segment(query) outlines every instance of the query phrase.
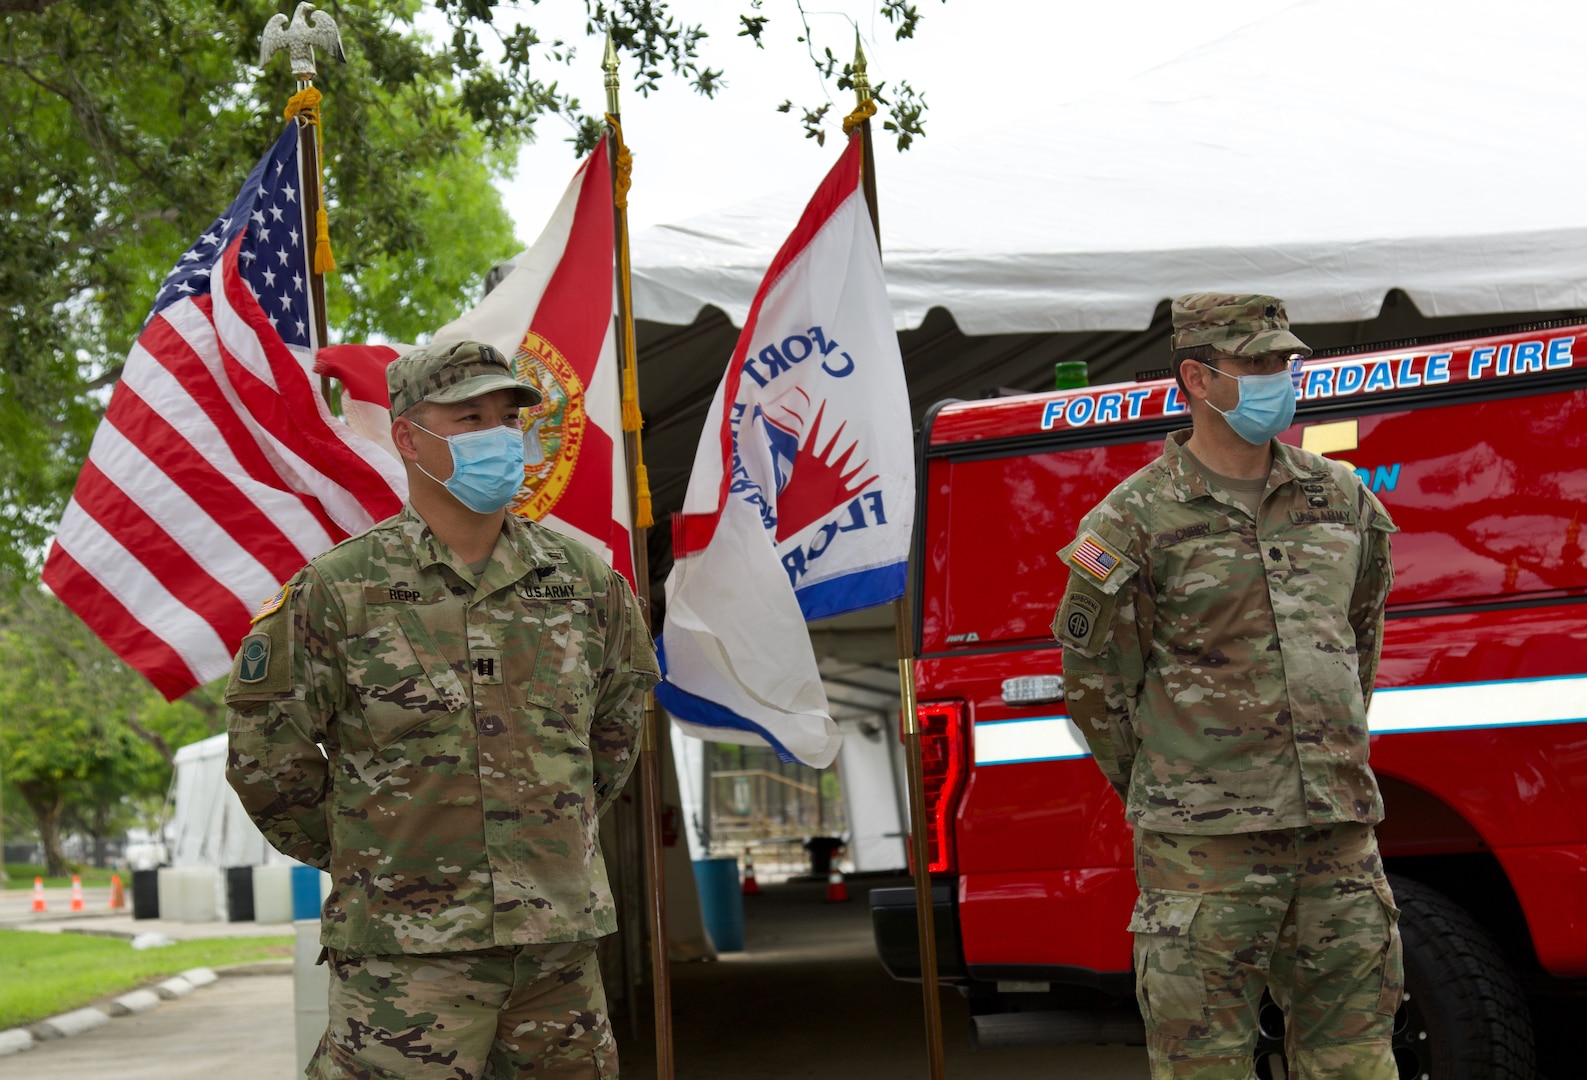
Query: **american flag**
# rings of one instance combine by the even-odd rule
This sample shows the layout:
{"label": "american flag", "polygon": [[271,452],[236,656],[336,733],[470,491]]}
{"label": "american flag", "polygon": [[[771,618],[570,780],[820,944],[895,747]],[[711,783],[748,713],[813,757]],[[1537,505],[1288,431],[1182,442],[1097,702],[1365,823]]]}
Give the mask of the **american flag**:
{"label": "american flag", "polygon": [[171,699],[225,673],[255,609],[313,556],[398,510],[407,488],[399,463],[330,413],[308,372],[317,342],[308,276],[312,233],[305,226],[297,123],[293,121],[249,175],[236,199],[179,258],[162,286],[110,400],[45,564],[44,583],[117,653]]}
{"label": "american flag", "polygon": [[1118,565],[1118,558],[1088,536],[1082,539],[1072,552],[1072,560],[1100,581],[1104,581]]}

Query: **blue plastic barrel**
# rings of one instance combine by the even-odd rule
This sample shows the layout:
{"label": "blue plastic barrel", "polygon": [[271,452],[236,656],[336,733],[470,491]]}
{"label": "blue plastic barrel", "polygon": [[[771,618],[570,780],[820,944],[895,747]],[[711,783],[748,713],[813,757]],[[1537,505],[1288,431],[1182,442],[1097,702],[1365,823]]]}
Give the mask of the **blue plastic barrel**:
{"label": "blue plastic barrel", "polygon": [[291,880],[292,916],[294,920],[311,919],[319,919],[321,915],[321,892],[320,879],[321,871],[314,867],[299,864],[292,867]]}
{"label": "blue plastic barrel", "polygon": [[736,952],[744,950],[743,902],[736,857],[719,857],[693,861],[693,868],[700,896],[703,921],[718,952]]}

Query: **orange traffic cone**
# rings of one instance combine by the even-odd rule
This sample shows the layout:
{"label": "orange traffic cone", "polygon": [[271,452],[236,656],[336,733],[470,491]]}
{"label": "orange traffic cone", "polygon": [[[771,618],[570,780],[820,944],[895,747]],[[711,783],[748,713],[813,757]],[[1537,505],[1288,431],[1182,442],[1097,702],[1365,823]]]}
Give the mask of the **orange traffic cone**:
{"label": "orange traffic cone", "polygon": [[113,910],[123,910],[126,906],[123,885],[119,875],[112,873],[109,907]]}
{"label": "orange traffic cone", "polygon": [[751,850],[746,846],[744,860],[744,878],[742,888],[742,895],[746,896],[759,895],[761,890],[756,879]]}
{"label": "orange traffic cone", "polygon": [[47,906],[42,877],[35,877],[34,884],[31,910],[35,913],[42,913],[47,911]]}
{"label": "orange traffic cone", "polygon": [[830,870],[828,881],[826,902],[847,902],[850,898],[841,870],[834,864]]}
{"label": "orange traffic cone", "polygon": [[72,879],[72,888],[69,909],[74,912],[81,912],[85,909],[84,899],[80,876],[74,875]]}

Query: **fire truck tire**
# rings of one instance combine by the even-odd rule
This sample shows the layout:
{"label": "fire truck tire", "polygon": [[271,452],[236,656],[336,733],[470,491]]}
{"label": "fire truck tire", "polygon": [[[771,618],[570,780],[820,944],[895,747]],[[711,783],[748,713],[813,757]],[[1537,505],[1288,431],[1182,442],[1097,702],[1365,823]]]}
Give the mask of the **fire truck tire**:
{"label": "fire truck tire", "polygon": [[1460,907],[1440,893],[1416,881],[1390,875],[1395,900],[1401,912],[1400,925],[1406,967],[1406,1001],[1395,1020],[1394,1048],[1401,1077],[1435,1077],[1439,1080],[1534,1080],[1536,1075],[1533,1033],[1528,1008],[1518,981],[1493,939]]}

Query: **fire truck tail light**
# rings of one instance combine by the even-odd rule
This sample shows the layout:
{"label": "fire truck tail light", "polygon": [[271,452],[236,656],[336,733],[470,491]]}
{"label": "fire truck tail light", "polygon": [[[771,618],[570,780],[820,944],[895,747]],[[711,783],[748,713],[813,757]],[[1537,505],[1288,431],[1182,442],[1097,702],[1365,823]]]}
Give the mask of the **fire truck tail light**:
{"label": "fire truck tail light", "polygon": [[958,800],[966,777],[967,761],[966,709],[963,702],[938,702],[918,705],[917,712],[920,734],[929,873],[951,873],[957,867],[953,840],[953,823]]}

